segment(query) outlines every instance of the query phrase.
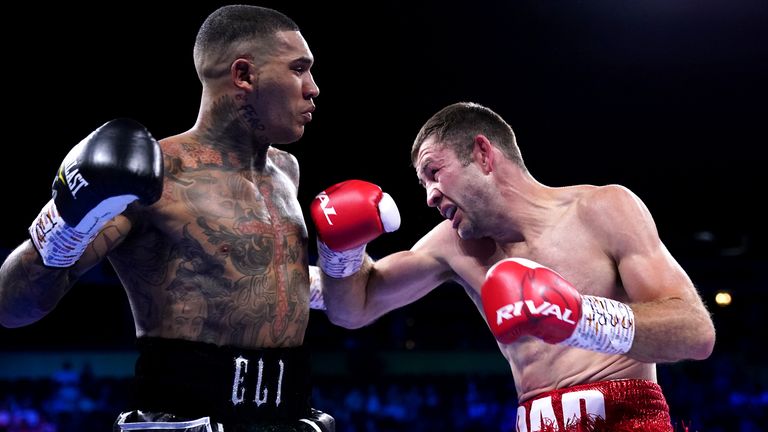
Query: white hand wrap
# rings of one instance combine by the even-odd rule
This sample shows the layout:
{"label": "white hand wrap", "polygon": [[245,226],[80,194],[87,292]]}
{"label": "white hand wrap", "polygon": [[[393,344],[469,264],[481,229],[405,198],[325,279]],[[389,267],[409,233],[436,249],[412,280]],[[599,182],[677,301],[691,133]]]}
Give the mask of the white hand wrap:
{"label": "white hand wrap", "polygon": [[44,264],[53,267],[70,267],[81,257],[88,245],[95,237],[103,225],[115,216],[123,211],[129,203],[137,199],[136,195],[122,195],[105,199],[81,219],[77,226],[73,227],[68,225],[61,217],[53,199],[44,206],[38,216],[32,223],[29,229],[31,239],[40,254]]}
{"label": "white hand wrap", "polygon": [[340,278],[347,277],[357,272],[362,266],[365,255],[365,244],[358,247],[343,251],[335,251],[331,249],[321,241],[317,239],[318,255],[319,255],[317,265],[329,276],[335,278]]}
{"label": "white hand wrap", "polygon": [[326,307],[324,302],[321,269],[316,266],[309,266],[310,294],[309,303],[310,309],[326,310]]}
{"label": "white hand wrap", "polygon": [[573,334],[561,343],[565,345],[610,354],[623,354],[631,349],[635,332],[634,314],[629,306],[619,301],[601,297],[585,295],[582,298],[582,315]]}

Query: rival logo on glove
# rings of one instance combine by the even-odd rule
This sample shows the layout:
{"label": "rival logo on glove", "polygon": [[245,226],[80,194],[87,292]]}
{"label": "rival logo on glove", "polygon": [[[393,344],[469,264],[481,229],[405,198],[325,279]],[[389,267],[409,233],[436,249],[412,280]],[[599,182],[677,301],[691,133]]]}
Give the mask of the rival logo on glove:
{"label": "rival logo on glove", "polygon": [[509,320],[522,315],[522,309],[524,305],[533,316],[544,316],[553,315],[562,321],[575,325],[577,323],[570,318],[574,311],[566,308],[563,313],[559,305],[549,303],[545,301],[541,305],[536,306],[531,299],[523,301],[519,301],[503,306],[496,311],[497,317],[497,325],[501,325],[504,320]]}
{"label": "rival logo on glove", "polygon": [[329,225],[333,225],[330,219],[329,215],[335,215],[337,214],[334,207],[328,207],[328,202],[329,204],[330,199],[326,192],[324,191],[318,194],[316,198],[320,200],[320,206]]}

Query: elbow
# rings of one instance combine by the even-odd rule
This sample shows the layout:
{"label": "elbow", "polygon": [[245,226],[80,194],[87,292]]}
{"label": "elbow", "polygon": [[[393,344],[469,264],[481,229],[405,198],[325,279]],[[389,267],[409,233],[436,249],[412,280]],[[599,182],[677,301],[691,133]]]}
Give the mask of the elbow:
{"label": "elbow", "polygon": [[0,325],[1,327],[9,329],[22,327],[26,324],[22,323],[4,319],[0,319]]}
{"label": "elbow", "polygon": [[691,357],[696,360],[704,360],[710,357],[713,352],[716,338],[715,331],[713,324],[711,322],[706,326],[702,326],[703,330],[700,331],[692,348],[691,353]]}
{"label": "elbow", "polygon": [[362,317],[363,316],[350,314],[346,310],[346,313],[339,313],[342,311],[336,311],[336,308],[328,307],[326,311],[326,314],[330,322],[335,325],[352,330],[362,328],[369,323]]}
{"label": "elbow", "polygon": [[13,322],[6,317],[4,316],[0,316],[0,327],[7,328],[14,328],[16,327]]}
{"label": "elbow", "polygon": [[368,324],[368,322],[361,320],[335,316],[328,314],[329,321],[335,325],[348,329],[353,330],[361,328]]}
{"label": "elbow", "polygon": [[358,329],[370,324],[377,318],[376,313],[368,308],[363,304],[356,302],[339,301],[333,296],[325,296],[326,316],[332,324],[351,330]]}
{"label": "elbow", "polygon": [[337,319],[335,320],[331,320],[332,323],[338,326],[342,327],[346,329],[353,330],[359,329],[365,326],[367,323],[357,321],[347,320],[341,320]]}
{"label": "elbow", "polygon": [[704,360],[710,357],[713,352],[716,338],[714,324],[707,316],[707,320],[693,320],[696,324],[695,327],[689,327],[687,339],[685,341],[685,350],[677,360]]}
{"label": "elbow", "polygon": [[13,328],[18,328],[26,326],[36,321],[37,320],[27,318],[19,317],[11,315],[5,314],[0,314],[0,326],[10,329]]}
{"label": "elbow", "polygon": [[7,328],[18,328],[30,325],[38,321],[50,313],[54,309],[55,305],[44,305],[38,304],[26,303],[18,305],[3,304],[0,308],[0,326]]}

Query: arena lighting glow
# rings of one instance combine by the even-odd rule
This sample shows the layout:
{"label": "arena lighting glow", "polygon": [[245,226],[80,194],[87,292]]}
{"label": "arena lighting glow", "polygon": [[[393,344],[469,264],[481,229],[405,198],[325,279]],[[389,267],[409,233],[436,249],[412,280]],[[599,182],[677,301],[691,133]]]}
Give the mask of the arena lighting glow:
{"label": "arena lighting glow", "polygon": [[715,297],[715,301],[718,305],[723,307],[728,306],[731,304],[732,298],[730,293],[726,291],[720,291],[716,293]]}

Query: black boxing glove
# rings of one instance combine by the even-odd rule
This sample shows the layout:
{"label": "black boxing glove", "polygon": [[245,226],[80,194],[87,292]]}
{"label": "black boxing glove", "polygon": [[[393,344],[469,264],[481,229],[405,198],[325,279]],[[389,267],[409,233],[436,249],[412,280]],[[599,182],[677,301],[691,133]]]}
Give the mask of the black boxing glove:
{"label": "black boxing glove", "polygon": [[45,265],[55,267],[68,267],[76,262],[99,231],[107,222],[125,210],[128,204],[136,200],[147,206],[155,202],[162,196],[163,164],[160,146],[143,125],[131,119],[121,118],[109,121],[94,131],[73,148],[64,159],[52,184],[52,198],[44,207],[29,229],[32,241],[39,252]]}

